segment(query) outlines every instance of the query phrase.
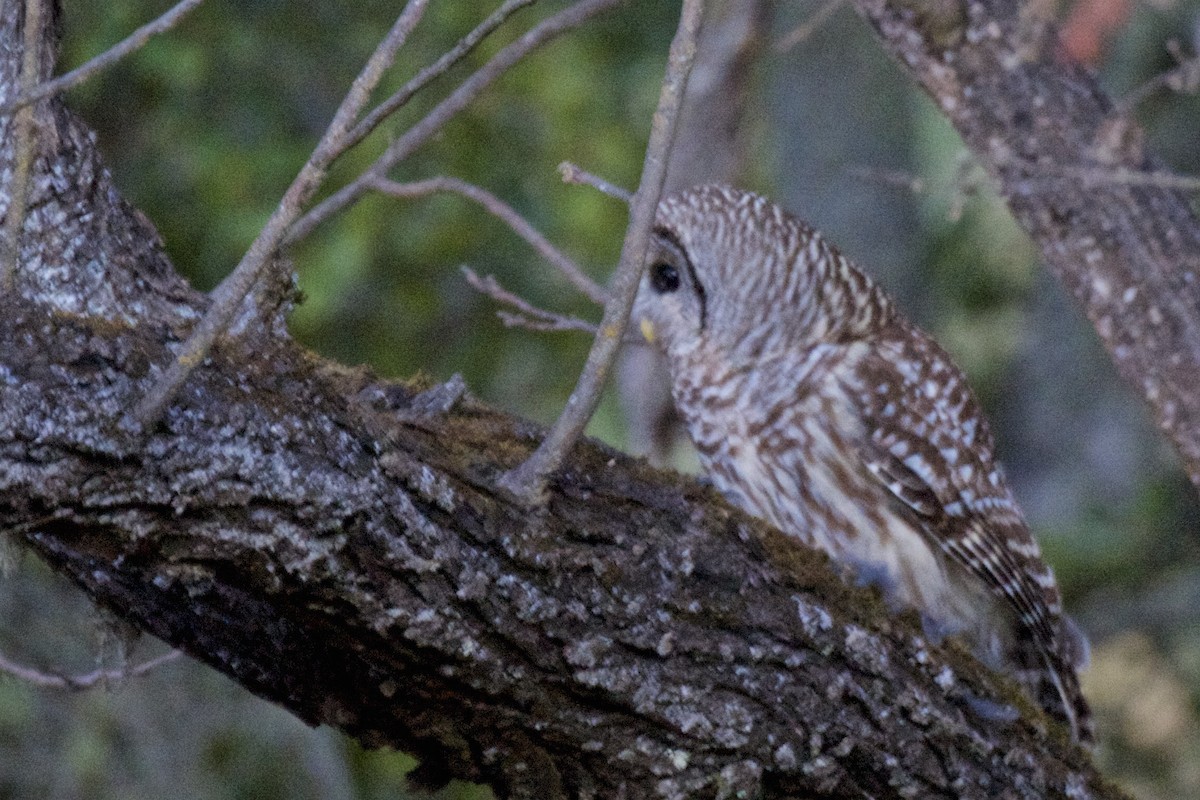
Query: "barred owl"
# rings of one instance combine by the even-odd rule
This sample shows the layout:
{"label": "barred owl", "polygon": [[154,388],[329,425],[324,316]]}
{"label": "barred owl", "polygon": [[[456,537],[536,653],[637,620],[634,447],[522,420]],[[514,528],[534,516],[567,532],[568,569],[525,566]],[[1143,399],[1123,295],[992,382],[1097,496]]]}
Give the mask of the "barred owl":
{"label": "barred owl", "polygon": [[733,503],[829,555],[863,580],[877,584],[890,605],[917,609],[932,635],[961,634],[988,666],[1010,672],[1048,713],[1067,723],[1076,741],[1091,741],[1090,716],[1075,674],[1086,658],[1086,642],[1063,612],[1059,590],[993,456],[993,437],[963,374],[929,336],[903,318],[885,293],[812,229],[761,196],[721,186],[700,186],[664,199],[658,208],[649,260],[633,312],[645,335],[667,355],[673,397],[712,481]]}

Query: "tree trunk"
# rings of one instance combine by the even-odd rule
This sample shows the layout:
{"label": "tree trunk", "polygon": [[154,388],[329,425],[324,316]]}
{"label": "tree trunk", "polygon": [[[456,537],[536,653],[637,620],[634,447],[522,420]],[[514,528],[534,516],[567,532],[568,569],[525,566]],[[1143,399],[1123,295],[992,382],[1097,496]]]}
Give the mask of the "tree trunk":
{"label": "tree trunk", "polygon": [[1155,175],[1161,164],[1144,150],[1144,131],[1126,114],[1117,109],[1083,66],[1067,63],[1059,48],[1056,31],[1047,18],[1054,4],[1000,0],[967,3],[901,0],[854,0],[890,52],[928,92],[994,179],[1018,222],[1037,243],[1049,268],[1081,305],[1120,372],[1147,400],[1159,426],[1175,445],[1193,484],[1200,488],[1200,227],[1186,192],[1170,188],[1170,176]]}

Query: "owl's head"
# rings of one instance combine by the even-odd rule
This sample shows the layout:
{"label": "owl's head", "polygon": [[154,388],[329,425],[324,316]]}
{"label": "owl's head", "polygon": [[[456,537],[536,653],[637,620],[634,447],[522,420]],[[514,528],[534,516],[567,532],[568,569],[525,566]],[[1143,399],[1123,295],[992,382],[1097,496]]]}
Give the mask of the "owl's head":
{"label": "owl's head", "polygon": [[699,345],[732,349],[764,333],[765,326],[779,321],[779,306],[786,305],[798,310],[805,302],[805,266],[796,262],[815,235],[811,229],[760,195],[719,185],[702,185],[668,196],[658,206],[646,268],[632,315],[646,337],[670,354],[686,352]]}
{"label": "owl's head", "polygon": [[658,206],[647,263],[631,318],[645,336],[672,357],[685,355],[699,347],[749,358],[767,351],[805,346],[841,332],[861,319],[864,312],[876,321],[889,304],[868,278],[847,262],[810,227],[761,195],[720,185],[700,185],[664,198]]}

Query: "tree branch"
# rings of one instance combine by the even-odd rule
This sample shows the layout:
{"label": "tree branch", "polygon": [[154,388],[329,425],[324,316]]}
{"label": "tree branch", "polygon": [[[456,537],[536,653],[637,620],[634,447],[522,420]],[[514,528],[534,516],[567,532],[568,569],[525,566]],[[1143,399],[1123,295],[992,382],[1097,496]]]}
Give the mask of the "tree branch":
{"label": "tree branch", "polygon": [[546,332],[571,330],[585,332],[595,336],[597,332],[597,326],[584,320],[555,313],[535,306],[525,299],[501,286],[494,276],[481,277],[470,268],[463,266],[462,271],[469,285],[481,293],[514,309],[516,313],[500,310],[496,315],[508,326],[524,327],[528,329]]}
{"label": "tree branch", "polygon": [[[1163,181],[1160,163],[1145,151],[1142,128],[1115,107],[1084,68],[1055,59],[1055,32],[1033,3],[1001,0],[930,7],[928,13],[913,13],[909,4],[884,0],[854,0],[890,52],[929,93],[997,183],[1015,217],[1039,246],[1048,266],[1084,309],[1123,378],[1138,389],[1181,455],[1193,484],[1200,487],[1200,315],[1200,227],[1184,188],[1194,188],[1192,181]],[[1096,180],[1097,175],[1121,176],[1119,180]]]}
{"label": "tree branch", "polygon": [[101,684],[119,682],[132,677],[139,677],[177,659],[183,655],[179,650],[173,650],[126,669],[96,669],[89,673],[78,675],[65,675],[46,672],[17,664],[0,653],[0,672],[42,688],[77,691],[88,689]]}
{"label": "tree branch", "polygon": [[[35,135],[35,109],[31,106],[19,108],[9,123],[15,145],[14,174],[11,184],[8,188],[2,246],[0,250],[0,292],[11,294],[14,288],[14,277],[21,254],[21,238],[26,218],[29,182],[36,150]],[[31,0],[24,5],[23,56],[18,84],[22,92],[27,92],[40,81],[41,54],[44,19],[43,0]]]}
{"label": "tree branch", "polygon": [[122,41],[70,72],[48,81],[29,87],[23,87],[22,93],[0,105],[0,116],[6,115],[51,96],[64,92],[86,81],[94,75],[144,46],[150,39],[175,27],[183,17],[200,5],[203,0],[183,0],[152,21],[140,27]]}
{"label": "tree branch", "polygon": [[561,177],[564,183],[579,185],[589,185],[604,194],[628,204],[632,201],[633,193],[595,175],[585,170],[573,163],[564,161],[558,167]]}
{"label": "tree branch", "polygon": [[369,184],[377,191],[398,198],[411,198],[425,196],[438,192],[454,193],[471,200],[502,221],[557,269],[576,288],[595,303],[603,305],[607,298],[607,291],[588,276],[582,268],[555,246],[539,231],[513,208],[490,192],[474,185],[453,177],[438,176],[405,184],[382,178],[373,178]]}
{"label": "tree branch", "polygon": [[469,54],[491,33],[518,10],[533,4],[537,0],[508,0],[434,63],[422,69],[398,91],[370,112],[347,133],[346,148],[354,147],[364,139],[386,119],[409,102],[417,93],[435,79],[443,74]]}
{"label": "tree branch", "polygon": [[558,36],[579,26],[593,17],[616,6],[619,0],[581,0],[544,20],[498,53],[460,85],[424,117],[388,146],[371,167],[356,179],[323,200],[297,220],[287,238],[288,243],[303,239],[324,221],[354,203],[365,193],[371,190],[374,180],[387,177],[388,171],[409,157],[457,114],[465,108],[500,76],[535,50]]}
{"label": "tree branch", "polygon": [[213,292],[211,304],[179,352],[170,362],[160,377],[137,403],[132,418],[137,427],[145,431],[155,425],[197,365],[203,362],[217,338],[229,325],[238,309],[268,264],[273,262],[284,236],[322,182],[330,165],[345,149],[345,136],[410,33],[422,17],[428,0],[409,0],[386,37],[378,46],[354,82],[315,149],[287,190],[269,219],[235,269]]}
{"label": "tree branch", "polygon": [[546,483],[584,430],[598,404],[626,330],[650,243],[651,227],[666,178],[668,162],[675,135],[676,124],[694,59],[704,8],[703,0],[683,0],[679,24],[669,50],[668,61],[645,155],[640,183],[630,202],[630,216],[622,249],[598,332],[581,373],[564,409],[540,445],[529,458],[504,476],[499,484],[506,491],[529,506],[544,503]]}

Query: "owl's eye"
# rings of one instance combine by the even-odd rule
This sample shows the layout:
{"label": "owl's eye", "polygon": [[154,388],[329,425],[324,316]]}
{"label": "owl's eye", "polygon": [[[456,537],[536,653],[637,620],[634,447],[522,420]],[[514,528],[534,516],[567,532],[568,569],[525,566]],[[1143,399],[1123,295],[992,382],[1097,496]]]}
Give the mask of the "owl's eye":
{"label": "owl's eye", "polygon": [[669,263],[663,262],[656,262],[650,266],[650,282],[655,291],[661,294],[676,291],[680,285],[680,277],[677,269]]}

